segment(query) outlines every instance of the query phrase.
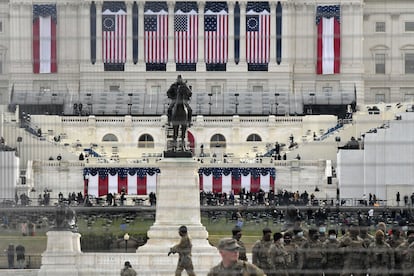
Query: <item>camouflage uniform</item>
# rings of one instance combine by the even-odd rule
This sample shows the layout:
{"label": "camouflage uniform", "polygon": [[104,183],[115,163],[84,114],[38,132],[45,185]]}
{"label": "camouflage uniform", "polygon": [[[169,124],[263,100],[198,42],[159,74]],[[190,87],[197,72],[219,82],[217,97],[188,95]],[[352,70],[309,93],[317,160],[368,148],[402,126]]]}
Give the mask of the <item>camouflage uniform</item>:
{"label": "camouflage uniform", "polygon": [[359,276],[366,275],[367,263],[367,259],[366,250],[363,245],[364,241],[357,235],[353,234],[346,237],[340,242],[340,247],[344,247],[344,258],[343,271],[341,275],[350,275]]}
{"label": "camouflage uniform", "polygon": [[414,275],[414,242],[410,243],[408,240],[399,245],[396,249],[396,255],[401,261],[401,269],[402,273],[399,274],[406,276],[410,275]]}
{"label": "camouflage uniform", "polygon": [[293,243],[289,243],[287,244],[285,239],[285,244],[284,248],[287,254],[286,259],[286,270],[287,268],[288,275],[293,276],[298,275],[300,274],[293,271],[295,270],[300,270],[299,264],[298,247],[297,245]]}
{"label": "camouflage uniform", "polygon": [[271,232],[270,228],[267,227],[263,229],[263,236],[261,240],[256,241],[252,248],[252,263],[263,270],[266,274],[267,273],[273,268],[269,262],[269,251],[270,247],[273,243],[271,239]]}
{"label": "camouflage uniform", "polygon": [[[342,269],[343,264],[343,256],[342,251],[339,247],[339,241],[336,239],[327,239],[322,245],[322,249],[323,257],[322,261],[323,267],[325,271],[325,276],[339,276]],[[333,272],[329,272],[330,269]]]}
{"label": "camouflage uniform", "polygon": [[238,245],[239,245],[239,260],[248,261],[246,253],[246,248],[244,244],[241,240],[242,232],[241,228],[239,226],[235,226],[232,230],[232,238],[236,240]]}
{"label": "camouflage uniform", "polygon": [[255,241],[257,242],[253,245],[252,252],[252,263],[258,267],[264,270],[266,273],[271,270],[272,267],[268,260],[269,260],[269,251],[271,244],[272,246],[272,240],[266,241],[262,239],[262,240]]}
{"label": "camouflage uniform", "polygon": [[317,276],[322,275],[322,265],[321,267],[323,257],[322,250],[322,244],[318,238],[317,231],[311,231],[310,229],[309,233],[310,237],[308,241],[303,244],[299,249],[299,266],[304,270],[306,270],[306,275],[313,275]]}
{"label": "camouflage uniform", "polygon": [[186,233],[182,235],[179,243],[173,246],[170,250],[171,253],[177,253],[179,254],[179,258],[175,274],[176,276],[180,276],[183,270],[186,270],[188,275],[191,276],[195,276],[194,270],[192,262],[191,255],[192,244],[190,239],[187,233]]}
{"label": "camouflage uniform", "polygon": [[380,242],[376,241],[370,245],[368,249],[369,251],[369,266],[371,273],[369,274],[373,276],[386,275],[390,275],[390,271],[394,266],[394,257],[393,253],[389,244],[384,241]]}
{"label": "camouflage uniform", "polygon": [[232,266],[225,268],[221,262],[216,266],[215,266],[211,269],[207,275],[208,276],[266,276],[266,275],[261,269],[254,265],[245,261],[237,260]]}
{"label": "camouflage uniform", "polygon": [[399,246],[405,242],[405,239],[399,235],[396,235],[394,231],[393,229],[393,234],[390,239],[388,239],[387,243],[391,246],[394,259],[394,268],[397,272],[392,275],[401,276],[402,274],[397,271],[401,271],[401,264],[402,260],[398,255],[396,250]]}
{"label": "camouflage uniform", "polygon": [[272,267],[272,271],[266,275],[271,276],[286,276],[288,275],[286,270],[287,266],[286,262],[287,260],[288,254],[285,249],[283,245],[279,243],[274,243],[270,246],[269,253],[269,263],[270,263]]}

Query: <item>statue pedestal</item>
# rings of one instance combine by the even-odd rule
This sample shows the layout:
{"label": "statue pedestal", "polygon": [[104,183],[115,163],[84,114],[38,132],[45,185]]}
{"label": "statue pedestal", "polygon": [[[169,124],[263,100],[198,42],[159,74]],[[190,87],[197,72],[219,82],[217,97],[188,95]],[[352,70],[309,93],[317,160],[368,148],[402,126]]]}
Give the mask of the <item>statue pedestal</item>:
{"label": "statue pedestal", "polygon": [[71,275],[75,276],[79,274],[77,265],[79,260],[78,260],[81,252],[80,241],[80,234],[69,231],[49,231],[47,234],[47,246],[46,250],[42,255],[42,264],[37,276],[56,275]]}
{"label": "statue pedestal", "polygon": [[157,194],[156,217],[155,223],[150,228],[148,232],[149,239],[146,244],[137,250],[139,272],[143,275],[169,276],[174,274],[178,259],[178,254],[167,256],[170,248],[180,240],[178,233],[178,228],[182,225],[187,226],[189,235],[192,241],[192,259],[196,275],[206,275],[210,268],[215,265],[220,261],[220,256],[216,248],[210,245],[207,239],[209,234],[201,223],[200,208],[199,189],[198,162],[190,158],[165,158],[158,162],[161,171],[157,183]]}

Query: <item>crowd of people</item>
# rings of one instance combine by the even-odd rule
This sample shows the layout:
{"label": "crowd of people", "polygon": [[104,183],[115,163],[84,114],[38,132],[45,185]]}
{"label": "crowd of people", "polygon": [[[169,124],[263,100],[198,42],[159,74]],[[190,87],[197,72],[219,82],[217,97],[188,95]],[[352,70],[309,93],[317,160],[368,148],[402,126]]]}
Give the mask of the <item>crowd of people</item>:
{"label": "crowd of people", "polygon": [[205,192],[204,190],[200,192],[200,203],[202,206],[206,205],[210,206],[233,205],[277,205],[282,206],[291,205],[304,206],[312,203],[316,198],[315,193],[310,194],[306,191],[299,193],[299,191],[293,192],[285,190],[278,190],[275,192],[271,189],[268,193],[261,189],[257,192],[250,192],[244,188],[236,195],[232,192],[228,193],[224,192]]}
{"label": "crowd of people", "polygon": [[[298,224],[283,232],[272,232],[271,228],[265,227],[262,231],[262,238],[254,243],[252,250],[252,263],[264,271],[267,276],[288,275],[397,275],[414,275],[414,227],[405,228],[398,226],[394,226],[388,229],[385,223],[382,222],[375,226],[374,235],[370,234],[369,227],[365,225],[352,224],[346,232],[339,234],[335,228],[327,229],[324,225],[317,228],[310,227],[307,231]],[[240,260],[248,261],[245,253],[246,248],[241,240],[242,234],[242,228],[237,227],[233,228],[233,239],[238,240]]]}

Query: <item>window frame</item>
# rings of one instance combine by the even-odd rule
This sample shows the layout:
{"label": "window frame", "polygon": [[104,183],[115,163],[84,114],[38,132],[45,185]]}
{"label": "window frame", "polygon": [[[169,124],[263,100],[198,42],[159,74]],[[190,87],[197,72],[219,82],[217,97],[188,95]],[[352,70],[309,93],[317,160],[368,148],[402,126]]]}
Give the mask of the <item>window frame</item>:
{"label": "window frame", "polygon": [[376,21],[375,24],[375,33],[385,33],[386,31],[386,22],[384,21]]}

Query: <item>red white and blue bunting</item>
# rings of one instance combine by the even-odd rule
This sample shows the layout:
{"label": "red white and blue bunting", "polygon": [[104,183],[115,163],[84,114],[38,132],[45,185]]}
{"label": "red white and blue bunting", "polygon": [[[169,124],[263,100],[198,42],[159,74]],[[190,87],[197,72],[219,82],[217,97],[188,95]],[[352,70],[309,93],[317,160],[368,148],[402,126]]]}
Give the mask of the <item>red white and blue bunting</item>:
{"label": "red white and blue bunting", "polygon": [[[160,172],[160,168],[85,168],[83,172],[84,180],[84,193],[90,195],[97,197],[105,196],[109,193],[115,194],[119,194],[123,191],[129,195],[149,195],[151,192],[156,193],[157,176]],[[255,193],[261,190],[267,192],[274,190],[276,173],[275,168],[224,168],[217,167],[213,168],[199,168],[199,179],[200,191],[218,193],[231,193],[238,194],[243,188],[247,192]]]}
{"label": "red white and blue bunting", "polygon": [[118,194],[124,190],[126,194],[133,195],[147,195],[152,192],[156,193],[156,188],[157,174],[160,173],[159,168],[85,168],[83,172],[84,178],[84,193],[90,195],[97,197],[105,196],[109,193]]}
{"label": "red white and blue bunting", "polygon": [[254,193],[259,192],[260,189],[266,192],[273,190],[274,192],[276,171],[275,168],[238,168],[199,168],[200,190],[206,192],[221,193],[225,193],[229,194],[232,190],[233,194],[237,194],[244,188],[246,192],[250,192]]}

